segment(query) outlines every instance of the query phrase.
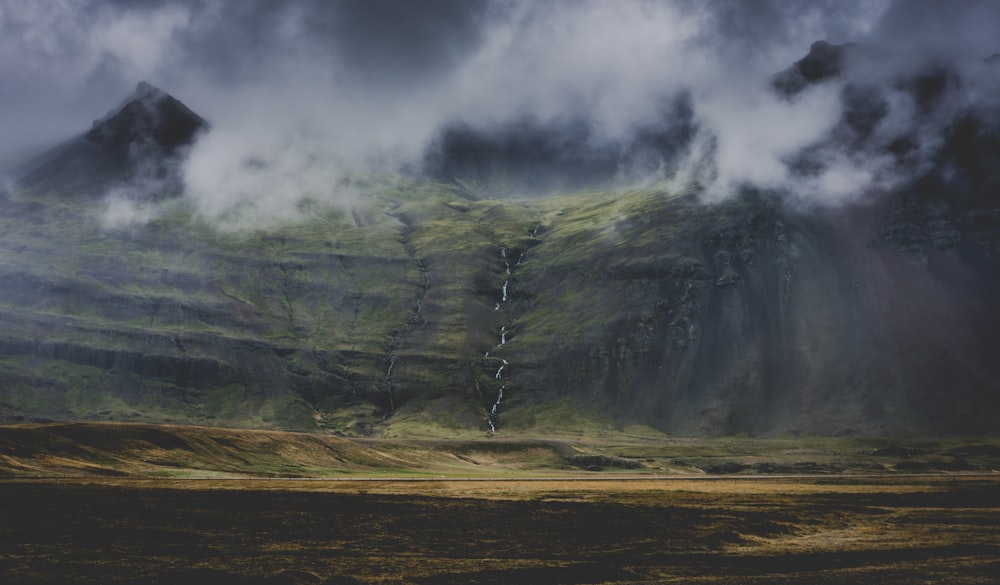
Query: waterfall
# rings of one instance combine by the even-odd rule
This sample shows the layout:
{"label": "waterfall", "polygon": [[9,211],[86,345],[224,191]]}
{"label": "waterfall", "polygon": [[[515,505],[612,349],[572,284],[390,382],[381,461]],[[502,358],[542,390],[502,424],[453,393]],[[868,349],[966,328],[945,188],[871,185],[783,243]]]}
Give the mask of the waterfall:
{"label": "waterfall", "polygon": [[506,386],[502,385],[499,389],[497,398],[495,402],[492,407],[491,414],[491,419],[497,415],[497,410],[502,400],[503,396],[503,392]]}
{"label": "waterfall", "polygon": [[504,359],[502,359],[502,364],[498,370],[497,371],[495,377],[495,379],[499,379],[501,378],[501,374],[503,370],[509,363]]}
{"label": "waterfall", "polygon": [[[495,304],[494,311],[501,311],[501,303],[505,303],[510,299],[509,287],[512,276],[512,268],[520,265],[525,253],[519,253],[514,265],[512,266],[506,247],[501,247],[500,254],[507,277],[502,285],[501,294],[501,300]],[[487,421],[491,432],[496,432],[495,422],[502,399],[506,384],[501,384],[495,401],[492,405]],[[506,324],[501,326],[499,347],[506,345],[508,329]],[[504,369],[510,364],[507,360],[501,358],[502,363],[495,373],[494,379],[500,380]],[[538,225],[532,231],[532,236],[538,231]],[[484,353],[484,359],[489,357],[490,352]]]}
{"label": "waterfall", "polygon": [[[505,281],[502,287],[502,297],[501,302],[507,302],[508,298],[508,285],[510,281],[511,271],[511,266],[507,256],[506,247],[501,248],[501,258],[505,266],[505,271],[508,277]],[[496,303],[495,310],[499,310],[500,306],[500,303]]]}
{"label": "waterfall", "polygon": [[[401,232],[398,241],[405,249],[408,256],[413,262],[421,274],[421,288],[416,297],[411,314],[403,326],[396,330],[391,337],[385,344],[386,355],[389,361],[384,378],[385,390],[388,397],[389,407],[384,416],[385,419],[395,410],[394,402],[392,374],[397,358],[393,353],[393,348],[398,346],[400,340],[410,334],[416,326],[421,326],[423,304],[431,286],[430,274],[428,268],[417,254],[417,250],[409,241],[409,227]],[[402,220],[393,214],[400,204],[396,204],[386,215]],[[354,320],[357,321],[358,305],[360,301],[360,292],[355,302],[355,313]],[[355,326],[352,320],[351,332]]]}
{"label": "waterfall", "polygon": [[392,382],[391,380],[392,370],[396,362],[396,358],[390,354],[390,361],[385,376],[386,391],[389,399],[389,412],[394,411],[394,403],[392,391]]}
{"label": "waterfall", "polygon": [[407,244],[406,247],[408,255],[412,258],[422,276],[422,286],[421,290],[418,294],[415,304],[413,312],[407,324],[412,325],[416,323],[420,317],[422,310],[422,304],[425,299],[431,284],[428,270],[420,258],[416,256],[416,250],[411,246]]}

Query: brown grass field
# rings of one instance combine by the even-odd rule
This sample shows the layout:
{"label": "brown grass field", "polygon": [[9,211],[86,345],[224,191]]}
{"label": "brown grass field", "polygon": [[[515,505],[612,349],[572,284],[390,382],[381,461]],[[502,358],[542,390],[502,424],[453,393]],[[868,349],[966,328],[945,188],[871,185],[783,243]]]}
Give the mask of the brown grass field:
{"label": "brown grass field", "polygon": [[[0,427],[0,583],[251,583],[536,584],[729,583],[823,584],[828,583],[997,583],[1000,578],[1000,475],[987,469],[912,473],[904,462],[946,462],[941,453],[991,454],[990,443],[885,448],[901,457],[861,475],[848,464],[857,447],[831,442],[826,450],[790,448],[782,441],[747,447],[728,462],[766,458],[769,466],[745,467],[734,475],[674,473],[661,468],[691,444],[638,445],[558,444],[534,441],[450,444],[361,441],[293,435],[196,429],[87,425]],[[266,452],[276,451],[300,465],[310,463],[299,450],[319,443],[330,448],[314,458],[315,478],[291,478],[288,469],[259,478]],[[644,449],[643,468],[592,470],[562,464],[584,449],[615,457]],[[845,466],[838,472],[778,475],[757,473],[780,464],[795,470],[792,456],[807,453],[814,471],[820,454]],[[267,447],[206,457],[199,442],[234,441],[240,437]],[[148,459],[156,452],[172,473],[153,475]],[[240,477],[228,458],[240,455],[248,462]],[[400,467],[359,466],[358,459],[380,462]],[[200,465],[180,474],[179,459]],[[339,458],[351,472],[324,466]],[[710,452],[714,443],[704,442],[697,451]],[[532,467],[539,457],[549,468]]]}

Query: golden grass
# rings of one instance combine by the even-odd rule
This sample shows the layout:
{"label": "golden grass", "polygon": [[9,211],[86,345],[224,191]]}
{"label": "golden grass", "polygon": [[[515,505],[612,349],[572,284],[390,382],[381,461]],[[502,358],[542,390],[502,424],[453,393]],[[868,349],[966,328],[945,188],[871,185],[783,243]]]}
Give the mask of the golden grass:
{"label": "golden grass", "polygon": [[623,585],[635,583],[990,583],[1000,564],[1000,477],[908,477],[822,481],[814,479],[677,479],[537,481],[195,480],[78,478],[66,480],[0,480],[0,495],[7,505],[0,512],[0,572],[21,583],[76,582],[153,582],[354,583],[595,583]]}
{"label": "golden grass", "polygon": [[[629,433],[553,438],[431,439],[360,439],[303,433],[116,423],[58,423],[0,427],[0,574],[17,583],[188,583],[199,582],[403,584],[529,583],[625,585],[635,583],[989,583],[1000,570],[1000,474],[994,472],[997,439],[951,440],[898,444],[882,440],[803,438],[673,438],[634,429]],[[594,472],[571,462],[580,455],[605,457],[607,461],[642,461],[638,469],[606,467]],[[734,475],[710,475],[704,471],[719,463],[747,465]],[[822,473],[761,475],[772,469],[820,469]],[[923,474],[895,471],[896,466],[923,469]],[[941,472],[942,468],[975,468],[981,471]]]}
{"label": "golden grass", "polygon": [[[413,432],[410,438],[350,438],[308,433],[168,425],[116,423],[60,423],[0,426],[0,477],[115,476],[152,477],[297,477],[338,478],[356,476],[512,478],[709,475],[821,475],[826,476],[982,472],[1000,469],[1000,439],[986,438],[896,443],[882,439],[818,438],[676,438],[641,429],[614,429],[611,422],[591,421],[584,425],[588,432],[547,436],[460,434],[448,439],[434,438],[434,418],[428,410],[407,415],[412,429],[428,431],[423,437]],[[552,417],[565,415],[555,402]],[[536,433],[542,428],[535,424],[524,431]],[[541,408],[538,420],[544,422],[547,410]]]}

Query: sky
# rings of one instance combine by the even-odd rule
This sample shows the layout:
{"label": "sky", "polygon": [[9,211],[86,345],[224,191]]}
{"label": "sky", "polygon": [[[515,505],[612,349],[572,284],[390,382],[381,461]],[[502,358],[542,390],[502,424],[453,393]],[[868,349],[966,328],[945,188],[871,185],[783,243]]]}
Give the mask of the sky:
{"label": "sky", "polygon": [[[1000,2],[981,0],[662,0],[294,0],[283,2],[259,0],[0,0],[0,164],[9,164],[89,128],[145,80],[180,99],[212,124],[212,130],[194,146],[184,171],[189,194],[211,215],[250,202],[267,211],[284,212],[301,196],[326,196],[344,169],[375,165],[401,165],[419,158],[447,126],[460,122],[488,130],[525,117],[545,122],[569,116],[586,120],[593,130],[588,140],[621,143],[662,113],[663,100],[685,92],[690,98],[700,131],[685,160],[673,161],[670,173],[697,172],[695,161],[714,155],[710,192],[725,193],[746,182],[767,188],[789,186],[788,158],[829,131],[840,115],[837,86],[823,86],[791,101],[776,99],[765,81],[805,55],[814,41],[859,42],[907,55],[891,63],[896,69],[931,60],[973,62],[1000,51]],[[793,187],[832,199],[847,197],[875,181],[881,170],[831,152],[832,170]],[[911,105],[900,104],[895,120],[904,118]]]}

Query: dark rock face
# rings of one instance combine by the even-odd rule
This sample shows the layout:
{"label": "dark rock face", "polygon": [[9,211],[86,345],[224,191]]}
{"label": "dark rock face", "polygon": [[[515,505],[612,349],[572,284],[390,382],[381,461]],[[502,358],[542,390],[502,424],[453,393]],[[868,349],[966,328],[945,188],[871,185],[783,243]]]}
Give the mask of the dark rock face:
{"label": "dark rock face", "polygon": [[[923,264],[890,247],[868,248],[864,243],[880,228],[875,208],[846,208],[825,217],[803,216],[764,201],[729,204],[731,218],[721,224],[699,221],[700,238],[670,242],[669,250],[689,257],[680,265],[666,261],[657,271],[631,272],[625,282],[620,271],[569,284],[583,296],[617,299],[597,327],[536,358],[525,351],[512,358],[536,388],[560,388],[580,403],[607,401],[628,420],[643,420],[679,434],[774,433],[903,433],[918,429],[940,433],[987,432],[996,424],[995,406],[1000,396],[1000,367],[985,355],[1000,345],[1000,312],[994,299],[1000,284],[1000,267],[981,263],[982,245],[966,243],[949,252],[929,250]],[[520,286],[539,300],[555,282],[525,268]],[[609,259],[593,256],[596,275]],[[547,254],[548,241],[537,248],[537,257]],[[523,323],[525,336],[530,328],[530,310]]]}
{"label": "dark rock face", "polygon": [[97,144],[118,156],[167,156],[175,154],[180,148],[192,144],[198,132],[208,129],[207,122],[173,97],[145,82],[141,82],[132,96],[127,99],[121,107],[104,118],[94,122],[92,129],[84,135],[86,139]]}
{"label": "dark rock face", "polygon": [[181,189],[177,168],[186,148],[195,141],[200,133],[208,129],[208,123],[178,100],[159,89],[142,81],[134,92],[120,107],[94,123],[89,131],[54,148],[20,170],[17,185],[18,190],[54,193],[63,192],[74,197],[102,195],[110,186],[131,185],[135,197],[179,195]]}
{"label": "dark rock face", "polygon": [[777,75],[773,80],[773,85],[778,92],[787,96],[791,96],[799,92],[810,84],[817,83],[836,77],[842,72],[847,53],[857,50],[858,46],[852,43],[839,45],[834,45],[824,41],[817,41],[811,45],[809,53],[802,59],[796,62],[793,66]]}
{"label": "dark rock face", "polygon": [[872,244],[885,243],[917,262],[926,264],[929,250],[954,251],[963,248],[963,242],[972,241],[984,247],[984,260],[996,257],[1000,250],[1000,170],[1000,128],[981,115],[969,113],[962,116],[946,129],[945,141],[933,168],[900,193],[883,213],[878,239]]}

